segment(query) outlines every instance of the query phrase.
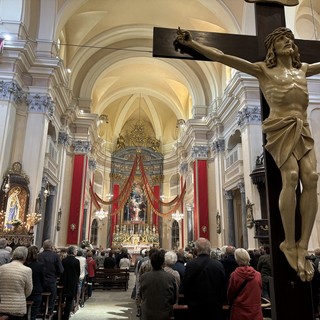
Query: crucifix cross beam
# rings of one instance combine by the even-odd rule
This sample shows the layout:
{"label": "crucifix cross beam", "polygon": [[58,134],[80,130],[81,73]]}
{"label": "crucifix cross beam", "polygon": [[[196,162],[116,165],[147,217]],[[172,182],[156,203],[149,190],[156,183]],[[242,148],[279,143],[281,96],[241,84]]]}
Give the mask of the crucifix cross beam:
{"label": "crucifix cross beam", "polygon": [[[314,319],[310,282],[303,282],[298,278],[296,273],[289,265],[283,254],[280,250],[279,246],[284,237],[284,233],[279,208],[279,197],[282,186],[281,176],[279,170],[270,154],[265,152],[266,187],[267,193],[268,213],[272,259],[273,276],[271,297],[272,301],[272,320],[280,320],[284,319],[299,320],[304,319],[309,320]],[[278,2],[261,2],[255,4],[256,36],[240,35],[217,33],[209,33],[197,31],[192,31],[192,37],[198,42],[207,46],[216,48],[227,54],[239,57],[252,62],[264,61],[266,53],[264,43],[265,37],[278,27],[285,27],[285,20],[284,7]],[[176,47],[177,30],[164,28],[154,28],[153,57],[209,61],[207,58],[187,47]],[[312,63],[319,61],[320,41],[295,40],[303,62]],[[262,120],[266,119],[269,114],[269,106],[261,93],[261,104]],[[297,224],[301,224],[298,204],[296,210]],[[299,231],[296,238],[300,236]]]}

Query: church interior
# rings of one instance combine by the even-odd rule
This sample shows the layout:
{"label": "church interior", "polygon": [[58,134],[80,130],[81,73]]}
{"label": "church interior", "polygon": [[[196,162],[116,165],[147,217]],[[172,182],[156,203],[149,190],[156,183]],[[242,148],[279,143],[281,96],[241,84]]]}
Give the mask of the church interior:
{"label": "church interior", "polygon": [[[268,206],[266,200],[264,157],[259,84],[255,78],[215,62],[154,56],[154,48],[161,39],[155,39],[155,28],[181,29],[240,35],[255,35],[255,4],[238,0],[166,0],[158,1],[70,0],[40,1],[0,0],[1,19],[0,24],[1,51],[0,60],[0,160],[1,194],[0,234],[14,244],[34,243],[40,247],[45,239],[51,238],[57,248],[87,242],[100,250],[125,245],[133,256],[144,248],[154,245],[169,249],[185,248],[201,236],[209,239],[214,248],[230,245],[251,249],[257,248],[268,241]],[[319,41],[320,23],[320,1],[300,0],[298,6],[284,6],[286,24],[298,39]],[[308,119],[315,142],[316,155],[320,160],[320,104],[319,75],[309,78],[309,98]],[[319,246],[320,216],[318,212],[309,245],[311,251]],[[174,46],[174,38],[165,40]]]}

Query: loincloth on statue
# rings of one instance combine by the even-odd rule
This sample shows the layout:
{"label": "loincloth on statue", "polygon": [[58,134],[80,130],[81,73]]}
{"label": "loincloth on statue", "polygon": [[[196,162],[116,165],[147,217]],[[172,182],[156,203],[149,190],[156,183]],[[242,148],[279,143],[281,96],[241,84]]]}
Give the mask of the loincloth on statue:
{"label": "loincloth on statue", "polygon": [[266,135],[267,143],[265,147],[272,156],[279,168],[286,162],[292,154],[298,161],[308,152],[314,147],[314,141],[311,135],[309,124],[296,117],[288,116],[290,117],[265,119],[262,124],[263,131]]}

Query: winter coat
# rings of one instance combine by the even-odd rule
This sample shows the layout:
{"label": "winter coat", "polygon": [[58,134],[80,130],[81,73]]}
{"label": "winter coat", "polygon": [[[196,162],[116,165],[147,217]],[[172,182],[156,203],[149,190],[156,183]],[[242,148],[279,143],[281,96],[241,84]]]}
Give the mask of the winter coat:
{"label": "winter coat", "polygon": [[[260,273],[250,266],[241,266],[236,269],[231,275],[229,281],[227,294],[229,303],[233,301],[231,308],[230,320],[263,320],[263,316],[262,311],[261,304],[262,282]],[[234,300],[234,297],[238,289],[247,278],[248,281],[246,285],[237,296]]]}

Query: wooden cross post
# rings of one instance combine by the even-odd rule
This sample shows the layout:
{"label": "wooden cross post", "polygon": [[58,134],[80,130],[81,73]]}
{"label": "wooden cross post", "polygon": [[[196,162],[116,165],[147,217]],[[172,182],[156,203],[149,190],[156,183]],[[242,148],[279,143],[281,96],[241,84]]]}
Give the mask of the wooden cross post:
{"label": "wooden cross post", "polygon": [[[295,272],[289,265],[284,255],[279,248],[279,244],[284,240],[284,233],[278,204],[279,196],[282,186],[280,171],[269,153],[265,151],[266,184],[267,194],[270,244],[272,257],[273,277],[271,284],[272,320],[299,320],[303,319],[308,320],[314,319],[311,286],[310,282],[302,282]],[[252,36],[192,31],[193,38],[202,44],[220,49],[225,53],[243,58],[252,62],[263,61],[266,55],[264,41],[267,35],[277,28],[285,25],[284,7],[280,4],[264,3],[255,3],[256,25],[256,36]],[[183,53],[175,49],[174,42],[177,36],[177,30],[162,28],[154,28],[153,57],[201,60],[209,60],[188,47]],[[300,49],[301,61],[311,63],[319,61],[320,41],[294,40]],[[268,117],[269,107],[261,93],[261,109],[263,120]],[[297,204],[296,218],[297,222],[296,230],[300,230],[299,211]],[[297,234],[297,239],[301,236]]]}

